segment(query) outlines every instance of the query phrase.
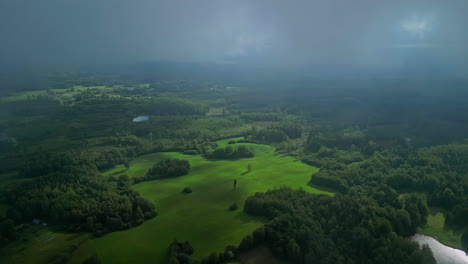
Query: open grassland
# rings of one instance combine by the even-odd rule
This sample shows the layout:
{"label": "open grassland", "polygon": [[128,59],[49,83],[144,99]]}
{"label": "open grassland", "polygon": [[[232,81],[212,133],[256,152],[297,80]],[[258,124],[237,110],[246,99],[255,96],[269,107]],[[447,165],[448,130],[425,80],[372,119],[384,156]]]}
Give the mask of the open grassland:
{"label": "open grassland", "polygon": [[452,230],[444,228],[445,217],[444,217],[443,213],[438,210],[434,208],[431,208],[431,212],[428,218],[426,227],[418,229],[418,231],[423,234],[430,236],[434,238],[440,242],[446,245],[455,248],[460,249],[462,248],[461,243],[461,232],[456,232]]}
{"label": "open grassland", "polygon": [[[158,153],[142,156],[132,161],[130,168],[125,172],[132,177],[142,176],[151,165],[159,160],[167,158],[183,158],[189,160],[192,169],[189,174],[181,177],[140,183],[134,186],[135,190],[155,203],[159,212],[159,216],[139,226],[126,231],[110,233],[101,238],[90,241],[88,247],[96,250],[103,263],[165,263],[167,259],[167,248],[173,239],[184,240],[189,240],[195,248],[194,256],[198,258],[215,251],[222,251],[226,245],[239,243],[242,238],[263,224],[263,219],[249,216],[243,213],[242,208],[245,199],[256,192],[263,192],[277,187],[288,186],[295,188],[302,188],[313,193],[329,193],[312,188],[307,185],[311,175],[319,169],[301,163],[290,156],[282,156],[274,152],[273,148],[267,145],[249,144],[241,143],[254,147],[256,152],[256,157],[247,159],[227,160],[207,160],[199,156],[191,156],[178,153]],[[122,172],[123,168],[117,168],[105,173],[118,175]],[[193,188],[193,193],[189,194],[181,193],[184,186]],[[229,211],[228,207],[233,203],[237,203],[240,208],[235,211]],[[220,147],[224,147],[232,138],[217,142]],[[237,189],[233,188],[233,179],[237,179]],[[251,172],[247,171],[248,164],[251,164]]]}
{"label": "open grassland", "polygon": [[155,162],[160,160],[167,159],[173,159],[177,158],[182,159],[200,159],[200,156],[189,155],[185,155],[180,153],[174,152],[160,152],[156,153],[144,155],[138,157],[129,162],[131,168],[127,169],[122,165],[119,165],[112,169],[101,173],[106,176],[119,176],[123,174],[127,174],[131,178],[144,176],[149,168],[151,168]]}
{"label": "open grassland", "polygon": [[67,260],[68,253],[80,247],[82,243],[89,240],[89,234],[72,234],[57,232],[47,227],[31,224],[32,228],[31,231],[23,233],[17,241],[8,245],[0,250],[0,263],[20,263],[24,264],[33,263],[50,263],[59,256],[63,256]]}

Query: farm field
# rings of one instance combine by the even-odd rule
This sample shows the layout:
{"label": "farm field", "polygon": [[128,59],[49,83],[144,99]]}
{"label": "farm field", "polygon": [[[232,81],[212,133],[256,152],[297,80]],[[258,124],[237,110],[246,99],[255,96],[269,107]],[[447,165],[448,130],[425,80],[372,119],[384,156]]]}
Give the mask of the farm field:
{"label": "farm field", "polygon": [[[121,232],[114,232],[92,241],[93,246],[103,263],[165,263],[167,259],[167,248],[173,239],[184,240],[189,240],[195,249],[194,258],[200,258],[214,251],[222,251],[226,245],[239,243],[242,238],[264,223],[263,219],[249,216],[243,213],[242,208],[245,199],[256,192],[263,192],[277,187],[286,186],[298,189],[302,188],[312,193],[329,193],[312,188],[307,185],[311,175],[319,169],[302,163],[291,157],[279,155],[271,146],[254,144],[240,143],[254,147],[257,155],[253,158],[233,160],[207,160],[202,157],[185,155],[178,153],[158,153],[141,156],[131,162],[131,166],[126,173],[132,177],[142,176],[153,162],[167,158],[183,158],[189,160],[192,169],[189,174],[181,177],[140,183],[133,187],[144,197],[153,201],[157,208],[159,215],[155,218],[146,222],[140,226]],[[104,173],[118,175],[123,173],[123,168],[118,168]],[[193,193],[189,194],[181,193],[184,187],[192,187]],[[220,147],[224,147],[231,138],[217,142]],[[234,211],[229,211],[228,207],[234,203],[240,208]],[[233,179],[237,179],[237,189],[233,188]],[[248,164],[251,164],[251,172],[247,171]]]}

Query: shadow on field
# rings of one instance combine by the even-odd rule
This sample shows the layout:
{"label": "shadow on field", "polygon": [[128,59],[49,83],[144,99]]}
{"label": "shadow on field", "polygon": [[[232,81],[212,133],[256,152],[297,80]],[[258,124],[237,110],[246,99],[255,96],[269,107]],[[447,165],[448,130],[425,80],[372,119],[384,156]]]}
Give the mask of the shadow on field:
{"label": "shadow on field", "polygon": [[[239,207],[238,211],[235,216],[235,218],[240,220],[243,223],[247,223],[252,221],[252,217],[243,212],[243,205]],[[263,219],[262,222],[264,222]]]}

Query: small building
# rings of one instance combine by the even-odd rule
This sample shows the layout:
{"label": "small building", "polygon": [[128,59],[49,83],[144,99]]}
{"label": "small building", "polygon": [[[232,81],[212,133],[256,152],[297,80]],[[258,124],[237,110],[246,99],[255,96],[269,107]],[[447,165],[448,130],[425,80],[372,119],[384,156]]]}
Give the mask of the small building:
{"label": "small building", "polygon": [[39,225],[41,221],[38,219],[33,219],[32,222],[33,223],[37,225],[38,223]]}

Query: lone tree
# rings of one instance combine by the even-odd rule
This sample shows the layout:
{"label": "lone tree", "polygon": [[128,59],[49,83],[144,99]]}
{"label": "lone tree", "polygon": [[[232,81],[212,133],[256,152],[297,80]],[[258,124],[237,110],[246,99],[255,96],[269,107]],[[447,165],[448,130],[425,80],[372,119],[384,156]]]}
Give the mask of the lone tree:
{"label": "lone tree", "polygon": [[234,189],[236,189],[237,184],[237,180],[235,178],[234,180]]}

